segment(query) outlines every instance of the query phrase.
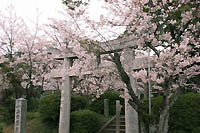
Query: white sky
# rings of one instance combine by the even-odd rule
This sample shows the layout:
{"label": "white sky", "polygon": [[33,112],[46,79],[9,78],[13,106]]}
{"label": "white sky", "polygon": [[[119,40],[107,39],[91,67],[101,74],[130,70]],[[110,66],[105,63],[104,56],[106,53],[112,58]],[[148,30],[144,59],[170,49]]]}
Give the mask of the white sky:
{"label": "white sky", "polygon": [[[56,18],[60,16],[59,11],[62,11],[64,5],[62,4],[62,0],[0,0],[0,10],[3,10],[11,4],[13,4],[16,10],[17,16],[19,16],[25,19],[25,21],[30,21],[28,20],[34,21],[36,20],[37,10],[38,9],[40,15],[39,16],[39,21],[43,23],[46,23],[48,20],[48,18]],[[102,11],[101,7],[102,3],[100,0],[92,0],[91,2],[90,11],[92,18],[97,19],[99,19],[99,17]]]}
{"label": "white sky", "polygon": [[[41,24],[45,24],[49,22],[48,18],[59,18],[63,16],[58,12],[63,10],[63,7],[62,0],[0,0],[0,10],[5,10],[11,3],[15,8],[17,16],[22,17],[29,26],[34,21],[36,21],[37,11],[38,8],[39,16],[39,23]],[[102,8],[103,2],[103,0],[91,0],[90,2],[91,4],[88,9],[90,14],[91,19],[99,20],[101,14],[105,13]]]}
{"label": "white sky", "polygon": [[22,17],[27,23],[29,20],[34,21],[36,20],[37,12],[37,8],[38,10],[40,15],[39,16],[39,20],[42,24],[43,23],[47,22],[48,18],[53,17],[58,17],[58,10],[62,10],[62,6],[61,0],[0,0],[0,9],[3,10],[11,4],[13,4],[15,8],[17,15],[18,16]]}

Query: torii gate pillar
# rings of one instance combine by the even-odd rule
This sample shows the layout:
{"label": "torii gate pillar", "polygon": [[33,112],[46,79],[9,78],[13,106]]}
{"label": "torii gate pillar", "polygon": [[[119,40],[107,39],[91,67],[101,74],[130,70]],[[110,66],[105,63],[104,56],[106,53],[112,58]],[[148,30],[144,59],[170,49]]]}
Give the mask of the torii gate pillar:
{"label": "torii gate pillar", "polygon": [[[131,106],[128,102],[131,97],[130,96],[127,89],[125,89],[125,114],[126,118],[125,116],[126,129],[126,133],[139,133],[138,118],[138,114],[134,108],[132,107]],[[136,79],[132,77],[130,77],[131,82],[132,86],[133,87],[131,88],[136,87]]]}
{"label": "torii gate pillar", "polygon": [[64,55],[64,58],[61,54],[61,51],[58,49],[49,47],[47,50],[49,54],[53,54],[54,55],[54,59],[59,60],[64,60],[63,66],[63,70],[65,71],[60,70],[52,71],[51,76],[54,79],[61,79],[62,77],[62,83],[61,98],[60,109],[59,126],[59,133],[70,133],[70,117],[71,99],[71,91],[72,87],[71,77],[76,75],[71,73],[67,73],[67,71],[72,65],[73,59],[77,59],[78,57],[70,53],[69,52]]}
{"label": "torii gate pillar", "polygon": [[[62,85],[61,98],[60,111],[59,128],[59,133],[70,133],[70,115],[71,99],[71,78],[69,74],[63,74],[62,79]],[[69,69],[72,65],[72,62],[73,58],[64,57],[66,58],[64,58],[64,62],[63,66],[65,70]]]}
{"label": "torii gate pillar", "polygon": [[[138,114],[131,106],[128,102],[131,97],[129,94],[127,89],[126,88],[124,92],[125,94],[125,119],[126,129],[126,133],[139,133],[138,118]],[[124,67],[126,72],[131,73],[133,64],[134,64],[135,57],[133,49],[129,48],[128,48],[124,50],[126,51],[125,52],[124,59],[125,57],[124,63]],[[133,89],[134,92],[137,93],[136,83],[136,79],[131,75],[129,73],[130,82],[131,80],[131,85]]]}

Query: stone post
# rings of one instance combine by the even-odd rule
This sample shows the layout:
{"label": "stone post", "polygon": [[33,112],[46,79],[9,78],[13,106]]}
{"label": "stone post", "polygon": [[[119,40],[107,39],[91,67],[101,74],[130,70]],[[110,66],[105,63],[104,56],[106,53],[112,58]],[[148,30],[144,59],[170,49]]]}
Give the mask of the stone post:
{"label": "stone post", "polygon": [[104,116],[107,117],[109,116],[109,99],[104,99]]}
{"label": "stone post", "polygon": [[14,133],[26,133],[26,122],[27,106],[27,100],[23,98],[18,98],[20,99],[16,99],[15,108],[15,122],[14,129]]}
{"label": "stone post", "polygon": [[[129,94],[127,89],[125,89],[125,117],[126,129],[126,133],[139,133],[138,120],[138,114],[131,106],[128,102],[131,97]],[[136,80],[130,73],[133,71],[132,68],[132,67],[135,62],[134,61],[135,57],[135,53],[132,48],[129,48],[125,49],[124,59],[125,58],[124,62],[124,66],[125,70],[129,75],[130,80],[132,88],[136,95],[137,95]]]}
{"label": "stone post", "polygon": [[130,100],[130,94],[129,96],[128,91],[126,88],[125,93],[125,98],[126,96],[125,101],[125,112],[126,118],[125,116],[126,129],[126,133],[139,133],[138,120],[138,114],[131,106],[128,102],[129,98]]}
{"label": "stone post", "polygon": [[118,100],[116,100],[116,133],[120,133],[120,101]]}
{"label": "stone post", "polygon": [[[60,111],[59,128],[59,133],[70,133],[70,114],[71,98],[71,77],[69,75],[65,74],[64,75],[62,78],[62,89],[61,98]],[[72,60],[73,59],[65,57],[67,58],[64,58],[64,69],[67,69],[71,67]]]}

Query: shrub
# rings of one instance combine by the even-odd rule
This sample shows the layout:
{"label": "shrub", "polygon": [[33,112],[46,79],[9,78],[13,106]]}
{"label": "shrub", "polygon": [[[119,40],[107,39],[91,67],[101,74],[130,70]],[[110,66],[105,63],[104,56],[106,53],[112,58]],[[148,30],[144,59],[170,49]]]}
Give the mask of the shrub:
{"label": "shrub", "polygon": [[71,112],[74,111],[75,111],[82,109],[86,109],[84,108],[88,107],[89,103],[89,101],[86,97],[74,94],[73,94],[71,98]]}
{"label": "shrub", "polygon": [[200,123],[200,94],[194,93],[189,93],[184,95],[183,95],[179,97],[179,98],[174,105],[170,110],[170,114],[169,123],[170,131],[177,130],[182,130],[188,132],[192,132],[192,130],[198,127],[199,127]]}
{"label": "shrub", "polygon": [[192,131],[192,133],[200,133],[200,127],[196,127],[198,128],[194,128]]}
{"label": "shrub", "polygon": [[[182,95],[177,99],[177,100],[169,112],[169,133],[183,133],[187,132],[193,133],[191,132],[196,132],[199,130],[200,120],[200,94],[194,93],[190,93]],[[156,98],[152,98],[152,110],[151,123],[158,123],[159,119],[160,111],[160,107],[162,103],[162,97],[154,97]],[[146,101],[145,103],[143,115],[147,117],[145,119],[147,123],[148,121],[148,102]]]}
{"label": "shrub", "polygon": [[103,123],[103,117],[98,114],[92,111],[88,110],[78,110],[80,111],[75,111],[71,113],[71,122],[70,133],[94,133],[98,131],[101,127]]}
{"label": "shrub", "polygon": [[39,102],[39,98],[29,98],[28,100],[27,98],[27,103],[28,107],[27,105],[27,111],[32,112],[36,112],[38,109]]}
{"label": "shrub", "polygon": [[0,123],[0,133],[3,133],[3,127]]}
{"label": "shrub", "polygon": [[120,100],[120,104],[123,106],[122,111],[123,114],[124,112],[124,99],[122,98],[120,98],[120,93],[115,91],[109,90],[108,90],[103,93],[105,94],[103,94],[98,98],[94,101],[92,103],[89,108],[90,110],[95,111],[95,112],[100,114],[104,114],[104,99],[109,99],[109,115],[115,115],[116,111],[116,100]]}
{"label": "shrub", "polygon": [[2,91],[2,99],[1,103],[2,101],[0,108],[0,115],[2,116],[2,120],[8,123],[12,123],[14,122],[15,106],[15,99],[13,95],[13,91],[9,89],[6,89]]}
{"label": "shrub", "polygon": [[[160,108],[162,101],[162,97],[160,96],[156,97],[155,97],[151,99],[151,103],[152,107],[151,109],[152,113],[150,117],[150,123],[157,123],[159,122]],[[149,108],[148,104],[148,100],[145,100],[143,108],[142,109],[141,108],[142,114],[144,117],[144,121],[146,124],[146,126],[148,126],[149,120],[149,115],[148,108]]]}
{"label": "shrub", "polygon": [[[44,96],[41,98],[39,106],[39,112],[42,120],[48,122],[46,123],[57,125],[59,122],[60,104],[60,99],[61,95],[60,92],[56,92],[54,93],[48,93]],[[73,94],[71,98],[71,111],[75,111],[78,110],[83,109],[88,106],[88,102],[89,103],[87,98],[83,96]]]}
{"label": "shrub", "polygon": [[41,98],[39,105],[39,111],[41,119],[45,122],[50,123],[48,124],[53,124],[57,126],[59,121],[59,117],[60,105],[60,92],[55,92],[57,93],[49,94],[48,94]]}
{"label": "shrub", "polygon": [[27,112],[27,120],[32,120],[36,118],[39,118],[39,113],[37,112]]}

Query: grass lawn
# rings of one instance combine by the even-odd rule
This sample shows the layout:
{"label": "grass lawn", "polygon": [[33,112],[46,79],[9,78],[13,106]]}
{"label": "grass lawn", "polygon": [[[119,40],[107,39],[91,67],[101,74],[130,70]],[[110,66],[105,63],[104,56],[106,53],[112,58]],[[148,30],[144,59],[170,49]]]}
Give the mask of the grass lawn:
{"label": "grass lawn", "polygon": [[[58,129],[57,129],[54,127],[50,127],[48,126],[40,120],[39,115],[38,113],[31,113],[33,114],[28,114],[27,119],[27,133],[58,133]],[[2,124],[3,126],[3,133],[14,133],[14,125],[12,124]]]}
{"label": "grass lawn", "polygon": [[[28,112],[27,117],[27,133],[58,133],[58,129],[59,128],[51,127],[43,122],[41,120],[38,112],[34,113],[32,113]],[[2,126],[3,124],[3,133],[14,133],[14,126],[15,125],[11,124],[0,123]],[[104,118],[104,125],[109,119],[113,118],[110,116],[106,118]]]}

